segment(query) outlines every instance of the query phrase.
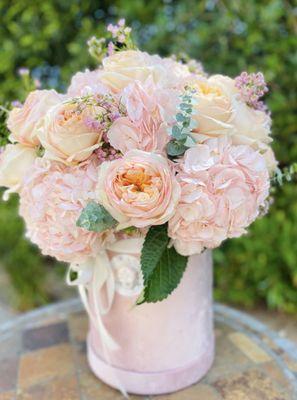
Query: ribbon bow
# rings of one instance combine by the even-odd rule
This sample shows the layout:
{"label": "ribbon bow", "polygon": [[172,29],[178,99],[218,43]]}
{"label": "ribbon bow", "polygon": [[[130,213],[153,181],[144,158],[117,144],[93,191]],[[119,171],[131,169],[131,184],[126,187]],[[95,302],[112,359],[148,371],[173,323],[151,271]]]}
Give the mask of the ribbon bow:
{"label": "ribbon bow", "polygon": [[[95,258],[88,258],[84,263],[71,263],[68,269],[66,280],[67,284],[71,286],[77,286],[83,304],[91,320],[99,333],[107,362],[109,359],[109,351],[117,350],[119,346],[107,330],[102,320],[102,316],[108,314],[113,304],[115,293],[115,281],[113,272],[111,266],[110,260],[107,253],[108,250],[115,253],[126,254],[140,254],[144,239],[142,238],[132,238],[120,240],[110,245],[99,253]],[[126,398],[127,394],[119,382],[119,389]],[[89,296],[91,296],[94,306],[94,312],[91,310]],[[104,287],[106,290],[106,298],[105,305],[102,297]],[[73,280],[72,277],[73,272],[76,276]]]}

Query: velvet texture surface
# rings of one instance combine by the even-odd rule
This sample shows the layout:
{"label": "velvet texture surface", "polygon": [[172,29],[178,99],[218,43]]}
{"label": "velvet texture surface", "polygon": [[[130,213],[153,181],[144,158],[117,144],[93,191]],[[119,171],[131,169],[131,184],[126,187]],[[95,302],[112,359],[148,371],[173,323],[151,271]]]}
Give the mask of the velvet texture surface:
{"label": "velvet texture surface", "polygon": [[106,383],[117,388],[124,388],[128,393],[145,394],[159,394],[172,392],[183,388],[196,382],[207,372],[211,365],[214,357],[214,343],[212,289],[212,255],[210,251],[206,251],[202,254],[189,257],[186,271],[178,288],[164,301],[156,303],[135,306],[136,296],[126,296],[116,293],[113,305],[109,313],[103,317],[104,324],[119,346],[118,350],[110,351],[103,346],[98,331],[91,322],[88,340],[88,354],[90,366],[95,374]]}

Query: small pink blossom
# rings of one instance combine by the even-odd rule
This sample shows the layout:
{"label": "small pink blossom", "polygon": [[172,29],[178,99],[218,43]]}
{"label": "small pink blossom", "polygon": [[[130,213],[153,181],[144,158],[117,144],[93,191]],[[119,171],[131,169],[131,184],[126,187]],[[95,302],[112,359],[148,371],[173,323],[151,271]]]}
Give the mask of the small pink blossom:
{"label": "small pink blossom", "polygon": [[251,107],[257,110],[265,110],[266,108],[263,102],[259,100],[262,97],[268,92],[268,88],[263,74],[261,72],[248,74],[247,72],[242,72],[239,76],[235,78],[235,87],[239,89],[240,95],[243,101],[247,103]]}

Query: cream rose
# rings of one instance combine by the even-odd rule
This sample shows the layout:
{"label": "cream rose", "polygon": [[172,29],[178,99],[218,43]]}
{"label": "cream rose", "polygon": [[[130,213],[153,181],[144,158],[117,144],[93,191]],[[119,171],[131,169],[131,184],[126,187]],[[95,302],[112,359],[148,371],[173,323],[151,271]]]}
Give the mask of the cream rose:
{"label": "cream rose", "polygon": [[130,150],[123,158],[110,162],[103,163],[99,171],[99,177],[97,189],[97,195],[99,203],[103,205],[119,223],[119,229],[131,226],[142,228],[152,225],[159,225],[168,221],[174,213],[180,196],[180,187],[175,177],[167,160],[160,155],[137,150]]}
{"label": "cream rose", "polygon": [[144,52],[132,50],[118,52],[111,56],[104,59],[103,62],[103,70],[100,77],[103,83],[110,87],[113,91],[117,92],[123,89],[130,83],[136,80],[143,82],[147,79],[149,75],[157,75],[165,72],[152,65],[151,56]]}
{"label": "cream rose", "polygon": [[234,117],[232,123],[235,129],[235,133],[233,139],[234,144],[251,144],[255,143],[259,145],[263,143],[269,144],[272,140],[270,136],[271,130],[271,119],[269,115],[265,112],[260,110],[256,110],[250,107],[244,103],[237,100],[234,104]]}
{"label": "cream rose", "polygon": [[49,109],[61,101],[63,97],[54,90],[36,90],[29,94],[24,104],[21,108],[16,107],[11,110],[6,124],[11,132],[10,138],[12,142],[18,142],[27,145],[35,146],[39,144],[39,140],[37,136],[37,128],[40,121]]}
{"label": "cream rose", "polygon": [[224,135],[233,135],[233,127],[232,123],[233,113],[232,99],[224,89],[224,88],[217,84],[214,78],[207,79],[202,77],[200,77],[192,81],[192,86],[197,90],[194,96],[195,102],[193,120],[196,121],[197,125],[193,132],[193,137],[200,142],[213,137],[218,137]]}
{"label": "cream rose", "polygon": [[214,75],[208,80],[217,86],[230,100],[232,108],[232,118],[230,123],[233,127],[234,133],[232,137],[233,144],[257,144],[259,149],[261,143],[268,143],[272,140],[269,136],[271,132],[271,118],[266,112],[259,110],[253,109],[240,99],[240,94],[238,89],[236,88],[234,79],[221,75]]}
{"label": "cream rose", "polygon": [[80,105],[74,102],[68,101],[59,104],[51,109],[46,115],[38,133],[38,137],[42,145],[45,149],[44,157],[53,160],[61,161],[67,164],[80,162],[86,160],[98,146],[103,132],[97,127],[98,117],[103,111],[100,107]]}
{"label": "cream rose", "polygon": [[33,164],[37,157],[35,149],[30,147],[24,146],[21,144],[8,144],[0,155],[0,185],[14,190],[18,189],[23,179],[27,172]]}
{"label": "cream rose", "polygon": [[150,55],[147,53],[136,50],[129,50],[115,53],[115,54],[103,60],[103,69],[100,75],[101,81],[112,90],[117,93],[123,89],[132,82],[138,81],[145,82],[150,76],[156,84],[161,83],[162,87],[180,87],[186,77],[191,75],[190,74],[188,67],[171,59],[163,59],[156,55]]}

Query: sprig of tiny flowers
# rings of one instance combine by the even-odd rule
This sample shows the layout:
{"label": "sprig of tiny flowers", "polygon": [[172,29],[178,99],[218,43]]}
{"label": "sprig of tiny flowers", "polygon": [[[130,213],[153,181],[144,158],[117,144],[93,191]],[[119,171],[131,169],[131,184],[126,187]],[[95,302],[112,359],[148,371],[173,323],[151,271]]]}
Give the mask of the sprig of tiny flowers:
{"label": "sprig of tiny flowers", "polygon": [[195,90],[189,86],[185,88],[185,93],[181,97],[181,102],[178,107],[178,112],[175,117],[176,123],[171,129],[170,133],[172,138],[167,145],[167,152],[168,156],[173,157],[179,156],[183,155],[186,150],[196,144],[194,139],[191,134],[191,131],[197,126],[197,122],[193,121],[192,117],[194,113],[193,107],[195,103],[195,99],[193,97],[194,92],[195,94]]}
{"label": "sprig of tiny flowers", "polygon": [[248,74],[247,72],[242,72],[239,76],[235,78],[235,85],[239,90],[241,99],[248,105],[252,108],[259,110],[266,111],[266,107],[263,101],[258,100],[262,97],[268,92],[268,88],[263,74],[260,72]]}
{"label": "sprig of tiny flowers", "polygon": [[290,182],[294,179],[297,174],[297,161],[289,166],[282,169],[278,168],[276,169],[274,177],[271,180],[272,185],[282,186],[285,182]]}
{"label": "sprig of tiny flowers", "polygon": [[106,133],[104,133],[102,137],[102,140],[101,147],[96,150],[95,151],[96,156],[97,156],[100,163],[102,163],[106,161],[112,161],[122,157],[122,153],[111,146],[110,144]]}
{"label": "sprig of tiny flowers", "polygon": [[104,57],[109,56],[113,54],[118,51],[131,49],[135,49],[136,47],[132,39],[131,34],[132,29],[125,24],[125,19],[120,19],[116,25],[110,24],[107,27],[107,37],[97,38],[94,36],[89,39],[87,43],[90,55],[94,58],[100,63]]}
{"label": "sprig of tiny flowers", "polygon": [[125,107],[110,94],[106,95],[95,95],[92,94],[80,97],[76,97],[69,100],[67,102],[76,106],[74,112],[81,114],[83,110],[89,107],[98,107],[100,111],[93,117],[89,117],[85,118],[84,122],[86,126],[93,130],[99,130],[105,132],[107,132],[113,122],[118,118],[126,114]]}

